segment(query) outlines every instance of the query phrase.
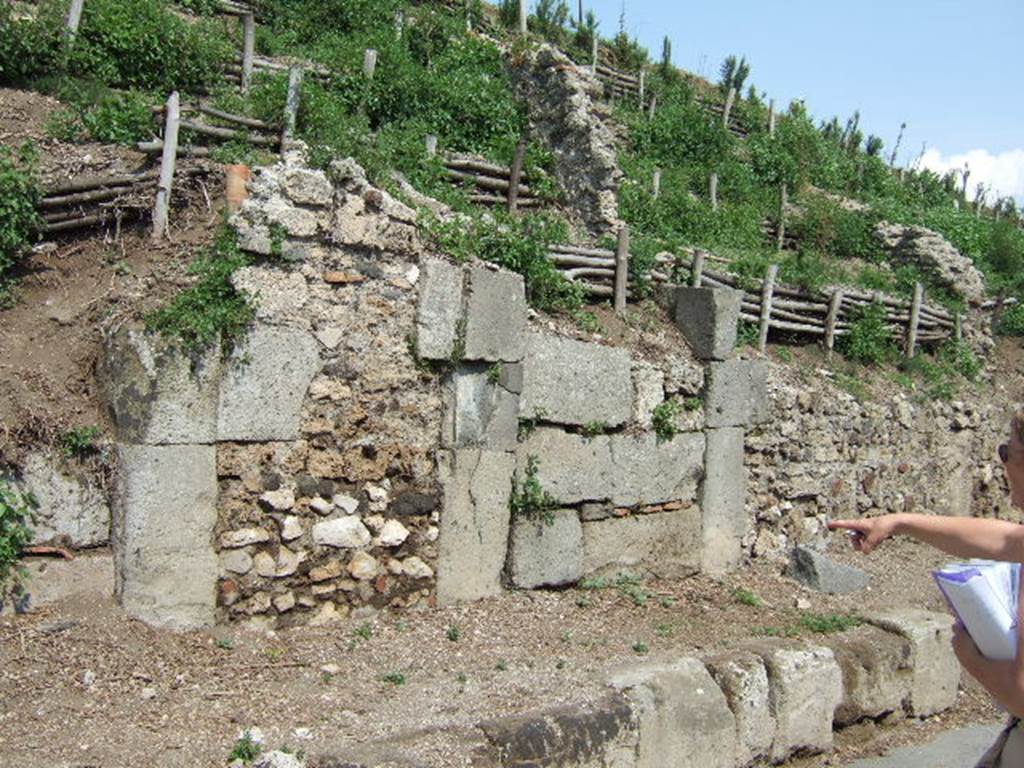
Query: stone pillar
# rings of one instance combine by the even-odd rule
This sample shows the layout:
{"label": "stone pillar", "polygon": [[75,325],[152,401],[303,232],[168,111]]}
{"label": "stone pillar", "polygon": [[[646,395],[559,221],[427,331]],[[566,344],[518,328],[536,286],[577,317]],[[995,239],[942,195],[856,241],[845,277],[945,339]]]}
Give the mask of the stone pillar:
{"label": "stone pillar", "polygon": [[704,572],[719,574],[733,570],[742,563],[741,541],[747,529],[747,522],[745,506],[747,474],[744,464],[744,430],[741,426],[706,430],[705,477],[700,494],[700,504],[702,511],[702,552],[701,567]]}

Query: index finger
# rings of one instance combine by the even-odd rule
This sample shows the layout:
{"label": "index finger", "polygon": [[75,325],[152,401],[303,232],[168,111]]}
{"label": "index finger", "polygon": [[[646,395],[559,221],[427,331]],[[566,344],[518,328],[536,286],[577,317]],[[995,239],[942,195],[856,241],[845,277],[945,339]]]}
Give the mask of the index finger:
{"label": "index finger", "polygon": [[861,520],[832,520],[827,522],[827,528],[830,530],[850,530],[858,532],[864,532],[871,525],[869,521]]}

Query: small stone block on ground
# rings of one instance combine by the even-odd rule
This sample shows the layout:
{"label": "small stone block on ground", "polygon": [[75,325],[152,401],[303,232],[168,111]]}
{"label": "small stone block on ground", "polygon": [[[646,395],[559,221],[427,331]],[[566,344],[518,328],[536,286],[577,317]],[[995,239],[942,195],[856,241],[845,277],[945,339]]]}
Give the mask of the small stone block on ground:
{"label": "small stone block on ground", "polygon": [[824,554],[808,547],[796,546],[790,553],[789,573],[795,580],[812,589],[829,594],[844,594],[862,589],[868,585],[870,578],[866,572],[856,567],[834,562]]}
{"label": "small stone block on ground", "polygon": [[609,683],[631,700],[639,722],[639,742],[635,766],[639,768],[663,768],[668,765],[678,768],[735,768],[736,734],[734,719],[724,695],[701,661],[694,658],[683,658],[671,663],[639,666],[614,675]]}
{"label": "small stone block on ground", "polygon": [[951,648],[952,628],[953,620],[949,615],[910,608],[868,614],[863,618],[873,625],[898,634],[907,639],[911,645],[912,680],[910,685],[909,714],[916,717],[927,717],[950,708],[955,705],[960,678],[960,666]]}
{"label": "small stone block on ground", "polygon": [[531,589],[544,586],[559,586],[573,583],[581,577],[583,570],[583,538],[582,527],[576,510],[550,510],[551,521],[522,519],[513,521],[509,555],[509,573],[514,586],[525,589]]}
{"label": "small stone block on ground", "polygon": [[466,318],[464,359],[469,360],[517,362],[524,357],[527,325],[527,309],[523,276],[509,271],[499,271],[480,265],[471,268],[469,279],[469,293]]}
{"label": "small stone block on ground", "polygon": [[450,360],[453,356],[460,319],[462,315],[463,289],[463,272],[460,267],[438,259],[427,259],[422,263],[419,284],[420,290],[416,316],[416,354],[422,360]]}
{"label": "small stone block on ground", "polygon": [[767,388],[767,368],[764,361],[737,359],[710,363],[707,369],[705,389],[705,414],[707,426],[711,428],[747,426],[763,423],[769,420]]}
{"label": "small stone block on ground", "polygon": [[725,360],[732,353],[735,343],[742,294],[736,290],[699,287],[679,287],[674,290],[674,318],[697,357],[703,360]]}

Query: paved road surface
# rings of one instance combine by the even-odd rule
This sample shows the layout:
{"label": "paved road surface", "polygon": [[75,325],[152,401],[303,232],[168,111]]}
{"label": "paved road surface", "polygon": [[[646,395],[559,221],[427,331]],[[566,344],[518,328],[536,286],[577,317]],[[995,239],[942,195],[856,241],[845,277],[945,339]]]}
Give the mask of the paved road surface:
{"label": "paved road surface", "polygon": [[897,750],[884,757],[860,760],[847,764],[844,768],[971,768],[987,747],[991,744],[1002,726],[996,725],[976,725],[945,733],[929,743]]}

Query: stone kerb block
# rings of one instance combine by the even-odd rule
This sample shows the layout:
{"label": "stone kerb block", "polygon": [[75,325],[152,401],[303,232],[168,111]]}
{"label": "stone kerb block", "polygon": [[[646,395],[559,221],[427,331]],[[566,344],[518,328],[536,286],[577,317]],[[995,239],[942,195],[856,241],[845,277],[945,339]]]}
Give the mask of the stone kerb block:
{"label": "stone kerb block", "polygon": [[113,415],[118,441],[153,445],[213,443],[217,436],[217,414],[219,386],[222,370],[219,345],[215,345],[207,352],[195,358],[181,352],[160,336],[124,329],[107,338],[97,373],[98,381]]}
{"label": "stone kerb block", "polygon": [[69,473],[56,456],[50,453],[30,452],[21,463],[21,479],[16,483],[22,491],[31,493],[39,504],[35,521],[31,524],[32,533],[31,544],[49,543],[59,538],[66,538],[75,547],[90,547],[108,544],[110,537],[110,510],[104,493],[87,474]]}
{"label": "stone kerb block", "polygon": [[500,380],[495,381],[492,372],[479,364],[475,366],[463,365],[452,376],[447,386],[443,431],[443,446],[452,448],[478,447],[490,450],[513,451],[517,446],[519,397],[501,385]]}
{"label": "stone kerb block", "polygon": [[680,500],[686,502],[695,501],[698,484],[703,475],[705,442],[704,433],[679,433],[670,441],[660,442],[651,434],[634,435],[618,434],[589,437],[567,433],[554,427],[540,427],[518,445],[517,463],[520,474],[524,473],[531,456],[536,458],[538,482],[558,501],[567,504],[589,501],[608,501],[617,506],[630,506]]}
{"label": "stone kerb block", "polygon": [[310,333],[295,329],[257,326],[232,353],[220,389],[217,430],[217,439],[223,441],[260,441],[293,440],[299,437],[301,408],[311,381],[320,368],[319,344]]}
{"label": "stone kerb block", "polygon": [[759,655],[765,663],[769,682],[769,701],[777,723],[772,748],[772,760],[780,762],[798,751],[821,752],[831,750],[833,742],[833,716],[843,697],[841,671],[830,649],[822,647],[804,647],[794,642],[779,641],[775,642],[751,643],[747,649]]}
{"label": "stone kerb block", "polygon": [[212,624],[215,617],[215,600],[218,560],[212,545],[212,533],[217,517],[216,507],[218,494],[214,446],[138,446],[118,445],[118,469],[116,473],[113,516],[114,532],[115,591],[124,609],[131,615],[148,623],[176,629],[189,629]]}
{"label": "stone kerb block", "polygon": [[694,572],[700,568],[700,512],[695,504],[681,510],[610,518],[588,522],[583,525],[584,575],[648,566],[657,569],[659,573],[674,572]]}
{"label": "stone kerb block", "polygon": [[544,586],[557,586],[574,583],[582,576],[584,553],[582,527],[576,510],[553,510],[551,521],[521,519],[513,521],[509,548],[509,575],[513,585],[526,590]]}
{"label": "stone kerb block", "polygon": [[523,276],[512,272],[492,269],[484,265],[475,265],[469,269],[469,291],[466,314],[464,360],[499,361],[514,362],[524,359],[527,325],[527,309]]}
{"label": "stone kerb block", "polygon": [[743,562],[742,539],[747,534],[748,523],[745,505],[747,474],[744,464],[744,429],[739,427],[706,430],[705,476],[700,495],[700,504],[702,512],[702,570],[709,573],[723,573],[735,569]]}
{"label": "stone kerb block", "polygon": [[725,360],[730,356],[735,344],[742,294],[738,291],[730,289],[686,287],[676,287],[673,294],[674,318],[697,357],[703,360]]}
{"label": "stone kerb block", "polygon": [[610,681],[612,687],[622,692],[632,703],[639,722],[639,741],[635,768],[662,768],[668,764],[676,768],[734,768],[736,747],[735,722],[724,695],[701,662],[694,658],[683,658],[672,663],[643,665],[617,674]]}
{"label": "stone kerb block", "polygon": [[437,597],[441,604],[493,596],[501,593],[501,577],[505,562],[509,530],[509,498],[515,462],[514,454],[474,449],[460,449],[452,451],[440,451],[438,455],[438,473],[443,492],[443,507],[440,518],[439,552],[437,564]]}
{"label": "stone kerb block", "polygon": [[705,406],[706,424],[711,428],[746,426],[763,423],[769,419],[767,388],[767,368],[764,361],[737,359],[710,363],[707,370]]}
{"label": "stone kerb block", "polygon": [[613,427],[621,425],[631,418],[633,406],[633,388],[630,353],[623,349],[577,341],[552,334],[529,332],[523,369],[522,415],[564,424],[582,425],[595,421]]}
{"label": "stone kerb block", "polygon": [[953,619],[949,615],[908,608],[868,614],[864,617],[870,623],[885,630],[896,633],[908,640],[911,646],[910,663],[913,669],[910,685],[909,699],[905,705],[909,714],[918,717],[926,717],[948,709],[955,704],[960,678],[960,666],[953,653],[951,643]]}
{"label": "stone kerb block", "polygon": [[735,765],[746,765],[757,759],[769,757],[774,738],[776,725],[770,706],[768,677],[764,663],[758,655],[748,652],[736,651],[705,659],[706,666],[725,696],[736,723],[737,745]]}
{"label": "stone kerb block", "polygon": [[438,259],[427,259],[422,262],[419,284],[420,288],[416,317],[416,351],[419,358],[426,360],[452,360],[462,315],[463,293],[463,272],[460,267]]}
{"label": "stone kerb block", "polygon": [[902,636],[871,626],[864,626],[827,639],[826,644],[833,652],[842,672],[843,684],[843,700],[835,712],[835,725],[844,726],[865,718],[876,718],[893,713],[903,714],[903,702],[909,697],[913,672],[910,661],[912,653],[910,642]]}

